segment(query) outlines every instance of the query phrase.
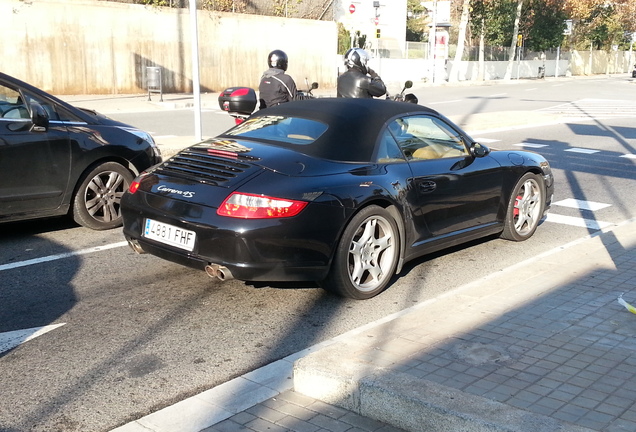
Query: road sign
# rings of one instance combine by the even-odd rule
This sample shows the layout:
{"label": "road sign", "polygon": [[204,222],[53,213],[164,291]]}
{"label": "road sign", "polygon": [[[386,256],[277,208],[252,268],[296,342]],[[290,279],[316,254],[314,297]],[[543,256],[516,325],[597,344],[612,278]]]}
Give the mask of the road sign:
{"label": "road sign", "polygon": [[356,8],[354,4],[352,4],[354,3],[350,4],[349,9],[349,11],[352,15],[355,12]]}
{"label": "road sign", "polygon": [[379,19],[380,18],[376,17],[374,19],[374,24],[377,26],[379,23]]}

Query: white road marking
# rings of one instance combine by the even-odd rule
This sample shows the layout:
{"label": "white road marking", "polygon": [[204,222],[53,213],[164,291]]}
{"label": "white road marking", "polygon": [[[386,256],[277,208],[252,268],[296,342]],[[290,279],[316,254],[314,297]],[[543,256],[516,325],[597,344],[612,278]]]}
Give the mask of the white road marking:
{"label": "white road marking", "polygon": [[547,144],[529,143],[519,143],[517,144],[512,145],[515,146],[532,148],[540,148],[549,146]]}
{"label": "white road marking", "polygon": [[619,156],[621,157],[631,159],[636,159],[636,154],[626,154],[624,155]]}
{"label": "white road marking", "polygon": [[474,138],[475,141],[482,143],[492,143],[501,141],[502,140],[490,138]]}
{"label": "white road marking", "polygon": [[46,326],[0,333],[0,353],[13,349],[21,344],[33,339],[66,324],[64,323],[63,323]]}
{"label": "white road marking", "polygon": [[0,271],[8,270],[21,267],[47,262],[70,257],[79,255],[83,255],[102,251],[114,248],[126,246],[128,242],[124,241],[122,242],[114,243],[107,245],[99,246],[91,248],[60,254],[47,256],[13,263],[0,265]]}
{"label": "white road marking", "polygon": [[581,200],[570,198],[552,203],[554,205],[572,208],[584,210],[596,211],[601,209],[606,208],[611,206],[611,204],[599,203],[591,201]]}
{"label": "white road marking", "polygon": [[447,101],[433,102],[427,104],[429,105],[436,105],[449,103],[453,103],[462,102],[462,100],[449,100],[451,101]]}
{"label": "white road marking", "polygon": [[571,148],[564,151],[568,152],[579,153],[588,154],[592,154],[600,152],[600,150],[589,149],[577,148]]}
{"label": "white road marking", "polygon": [[595,230],[601,230],[608,227],[615,225],[608,222],[599,221],[576,217],[566,216],[549,213],[548,214],[545,221],[549,222],[567,225],[578,227],[582,227]]}

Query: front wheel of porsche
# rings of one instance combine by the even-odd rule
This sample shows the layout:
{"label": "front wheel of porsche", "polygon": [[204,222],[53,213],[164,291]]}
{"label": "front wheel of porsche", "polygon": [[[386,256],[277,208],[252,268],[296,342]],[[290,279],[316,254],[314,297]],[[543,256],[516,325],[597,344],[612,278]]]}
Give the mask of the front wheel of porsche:
{"label": "front wheel of porsche", "polygon": [[348,224],[338,245],[329,275],[321,282],[322,287],[341,296],[354,299],[368,299],[374,297],[386,288],[395,272],[398,260],[399,250],[399,237],[397,224],[389,212],[383,208],[376,205],[372,205],[361,210]]}
{"label": "front wheel of porsche", "polygon": [[519,179],[513,190],[508,205],[504,225],[504,229],[501,235],[502,238],[514,241],[523,241],[531,237],[535,232],[544,213],[545,199],[545,188],[543,178],[539,175],[532,173],[527,173]]}

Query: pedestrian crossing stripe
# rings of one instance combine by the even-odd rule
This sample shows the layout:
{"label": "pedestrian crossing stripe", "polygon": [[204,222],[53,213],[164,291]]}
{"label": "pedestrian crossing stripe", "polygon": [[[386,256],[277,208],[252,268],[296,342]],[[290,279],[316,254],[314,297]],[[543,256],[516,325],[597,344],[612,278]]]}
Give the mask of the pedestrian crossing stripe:
{"label": "pedestrian crossing stripe", "polygon": [[546,222],[562,224],[578,227],[582,227],[594,230],[600,230],[608,227],[614,225],[614,224],[607,222],[600,221],[577,217],[567,216],[550,213],[549,212],[546,218]]}
{"label": "pedestrian crossing stripe", "polygon": [[574,118],[618,117],[636,117],[636,102],[629,100],[615,100],[593,99],[583,99],[577,101],[539,109],[537,111],[564,115]]}
{"label": "pedestrian crossing stripe", "polygon": [[549,146],[547,144],[529,143],[519,143],[517,144],[512,145],[514,146],[531,148],[541,148]]}
{"label": "pedestrian crossing stripe", "polygon": [[611,206],[610,204],[594,202],[592,201],[581,200],[570,198],[559,201],[551,203],[553,205],[571,208],[582,210],[597,211]]}
{"label": "pedestrian crossing stripe", "polygon": [[589,149],[579,148],[570,148],[563,151],[570,152],[587,154],[592,154],[600,152],[600,150]]}

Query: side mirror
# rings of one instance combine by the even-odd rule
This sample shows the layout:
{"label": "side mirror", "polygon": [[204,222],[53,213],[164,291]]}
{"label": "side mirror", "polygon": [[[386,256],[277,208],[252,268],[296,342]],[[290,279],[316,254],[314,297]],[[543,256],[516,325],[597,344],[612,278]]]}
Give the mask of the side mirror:
{"label": "side mirror", "polygon": [[413,82],[411,80],[407,80],[405,83],[404,88],[407,89],[412,87],[413,86]]}
{"label": "side mirror", "polygon": [[479,158],[487,156],[490,152],[490,149],[486,146],[477,142],[476,142],[471,145],[470,149],[471,155],[475,158]]}
{"label": "side mirror", "polygon": [[32,101],[30,105],[31,111],[31,120],[33,124],[31,131],[38,132],[47,132],[49,125],[49,118],[48,114],[44,108],[38,102]]}
{"label": "side mirror", "polygon": [[311,85],[311,89],[314,90],[312,89],[317,89],[319,86],[320,85],[316,82],[313,82]]}

